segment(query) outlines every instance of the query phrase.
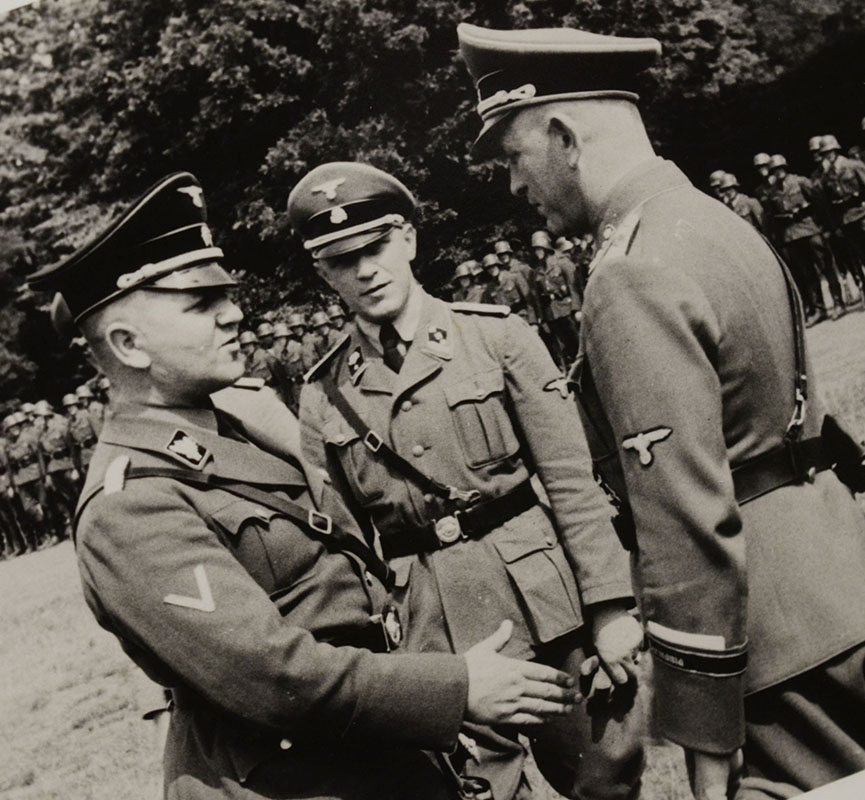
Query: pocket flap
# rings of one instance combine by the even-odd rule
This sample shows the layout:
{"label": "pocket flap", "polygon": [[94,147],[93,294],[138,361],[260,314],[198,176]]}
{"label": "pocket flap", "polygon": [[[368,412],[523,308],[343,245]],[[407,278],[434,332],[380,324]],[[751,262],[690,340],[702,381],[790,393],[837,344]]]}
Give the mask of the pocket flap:
{"label": "pocket flap", "polygon": [[502,559],[505,563],[512,563],[533,553],[541,551],[554,549],[558,543],[553,535],[545,536],[529,535],[526,531],[522,531],[520,536],[510,537],[497,537],[492,539],[493,544]]}
{"label": "pocket flap", "polygon": [[452,407],[463,402],[476,402],[484,399],[491,394],[504,391],[504,376],[501,369],[498,368],[482,372],[445,387],[444,392],[448,405]]}

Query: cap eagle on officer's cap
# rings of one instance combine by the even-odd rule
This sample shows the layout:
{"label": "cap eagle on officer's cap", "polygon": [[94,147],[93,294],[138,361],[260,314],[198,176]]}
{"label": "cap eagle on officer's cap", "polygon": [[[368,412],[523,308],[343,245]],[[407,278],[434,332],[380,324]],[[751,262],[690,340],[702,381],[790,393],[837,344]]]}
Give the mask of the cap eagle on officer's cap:
{"label": "cap eagle on officer's cap", "polygon": [[304,240],[304,246],[315,259],[341,255],[362,248],[383,237],[393,228],[411,220],[416,204],[413,195],[400,181],[387,173],[370,165],[354,162],[330,162],[318,166],[304,176],[292,190],[288,199],[288,215],[292,226]]}
{"label": "cap eagle on officer's cap", "polygon": [[30,276],[27,281],[32,289],[60,292],[76,323],[88,314],[135,289],[168,290],[178,291],[221,286],[232,286],[237,284],[218,263],[224,252],[214,244],[207,217],[202,187],[197,179],[187,171],[165,176],[134,201],[127,211],[96,238],[59,264],[44,269]]}
{"label": "cap eagle on officer's cap", "polygon": [[461,23],[457,30],[461,54],[476,85],[478,96],[477,110],[484,125],[474,144],[477,148],[483,140],[489,144],[488,134],[514,111],[524,107],[552,101],[585,98],[618,97],[636,101],[636,74],[652,64],[661,51],[661,44],[653,38],[634,38],[600,35],[570,28],[501,31]]}

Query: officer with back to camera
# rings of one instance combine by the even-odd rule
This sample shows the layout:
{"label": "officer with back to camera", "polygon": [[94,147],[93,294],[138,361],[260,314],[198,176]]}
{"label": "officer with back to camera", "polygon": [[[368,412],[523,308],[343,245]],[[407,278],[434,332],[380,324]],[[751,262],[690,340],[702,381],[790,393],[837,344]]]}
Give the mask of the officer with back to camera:
{"label": "officer with back to camera", "polygon": [[744,745],[744,775],[737,798],[785,798],[865,768],[865,614],[865,518],[850,493],[865,489],[860,449],[825,412],[813,385],[798,295],[778,258],[756,231],[715,200],[698,191],[675,165],[656,156],[637,107],[637,76],[661,51],[657,40],[601,36],[573,29],[496,31],[463,24],[457,29],[462,52],[477,87],[483,128],[477,144],[480,154],[507,158],[511,191],[540,210],[553,232],[572,235],[592,230],[600,244],[584,293],[583,357],[574,375],[595,464],[623,511],[631,511],[635,577],[654,661],[655,705],[662,734],[686,748],[694,791],[699,800],[726,798],[737,790],[739,751]]}

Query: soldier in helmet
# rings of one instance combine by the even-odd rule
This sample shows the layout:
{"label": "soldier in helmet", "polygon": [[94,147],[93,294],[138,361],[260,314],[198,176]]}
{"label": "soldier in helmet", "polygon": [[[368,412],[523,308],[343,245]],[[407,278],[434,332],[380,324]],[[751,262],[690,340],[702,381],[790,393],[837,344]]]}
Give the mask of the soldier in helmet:
{"label": "soldier in helmet", "polygon": [[542,317],[546,324],[548,335],[546,341],[558,363],[565,369],[577,356],[579,340],[579,330],[574,314],[579,311],[576,288],[576,270],[572,261],[566,256],[556,251],[547,231],[537,231],[532,236],[531,242],[536,261],[535,273],[536,289],[540,302]]}
{"label": "soldier in helmet", "polygon": [[835,136],[827,135],[822,138],[820,151],[823,157],[825,166],[822,181],[822,185],[832,209],[834,218],[848,247],[849,260],[855,264],[860,291],[865,280],[865,164],[842,155],[840,144]]}
{"label": "soldier in helmet", "polygon": [[470,269],[471,265],[470,261],[463,261],[457,266],[452,279],[453,286],[451,295],[454,302],[459,302],[466,301],[470,287],[472,282]]}
{"label": "soldier in helmet", "polygon": [[265,320],[256,327],[256,335],[259,347],[264,350],[269,350],[272,348],[274,336],[274,325],[269,321]]}
{"label": "soldier in helmet", "polygon": [[759,201],[741,192],[739,182],[735,175],[727,173],[722,180],[720,186],[723,202],[736,213],[762,233],[764,220],[763,208]]}
{"label": "soldier in helmet", "polygon": [[789,173],[786,157],[778,154],[771,156],[770,169],[775,181],[770,202],[770,212],[780,233],[786,258],[803,299],[806,313],[806,324],[810,326],[827,318],[820,280],[825,277],[832,294],[834,305],[832,313],[833,320],[842,314],[844,306],[837,275],[831,255],[814,216],[814,204],[819,201],[817,191],[811,181],[803,176]]}
{"label": "soldier in helmet", "polygon": [[302,342],[303,347],[302,358],[305,371],[311,368],[328,352],[327,339],[330,328],[329,319],[324,311],[318,310],[311,314],[309,328]]}
{"label": "soldier in helmet", "polygon": [[[6,442],[5,438],[0,438],[0,536],[2,540],[3,549],[0,558],[10,558],[22,554],[28,550],[28,542],[24,537],[17,518],[15,499],[15,490],[11,477],[11,470],[6,451]],[[3,433],[8,429],[8,417],[3,420]]]}
{"label": "soldier in helmet", "polygon": [[722,195],[721,185],[725,175],[727,174],[724,170],[718,169],[710,173],[708,182],[711,193],[720,200]]}
{"label": "soldier in helmet", "polygon": [[81,407],[85,410],[97,437],[101,431],[104,420],[104,406],[95,396],[94,391],[86,384],[76,387],[76,395],[78,396]]}
{"label": "soldier in helmet", "polygon": [[265,383],[276,391],[283,403],[291,409],[296,404],[295,387],[286,364],[285,360],[288,343],[291,335],[288,326],[282,322],[277,322],[272,327],[271,335],[272,343],[271,347],[265,352],[270,373]]}
{"label": "soldier in helmet", "polygon": [[6,454],[9,465],[13,501],[17,517],[29,551],[36,550],[46,538],[45,533],[44,489],[42,472],[40,466],[38,447],[34,438],[28,434],[28,417],[23,411],[18,411],[6,418]]}
{"label": "soldier in helmet", "polygon": [[247,373],[249,369],[253,353],[258,340],[254,332],[248,330],[240,333],[239,340],[240,348],[245,360]]}
{"label": "soldier in helmet", "polygon": [[328,306],[325,311],[328,321],[328,328],[325,345],[328,351],[342,338],[346,320],[344,311],[341,305],[335,303]]}
{"label": "soldier in helmet", "polygon": [[531,299],[529,287],[522,275],[511,270],[507,266],[502,264],[498,254],[492,253],[483,257],[482,265],[491,279],[484,301],[508,306],[512,312],[529,321]]}
{"label": "soldier in helmet", "polygon": [[498,240],[494,246],[494,251],[498,257],[503,269],[509,270],[513,275],[521,277],[521,282],[526,288],[528,292],[528,300],[526,312],[526,318],[530,325],[537,327],[539,318],[538,301],[535,290],[535,276],[531,266],[514,253],[510,243],[506,240]]}
{"label": "soldier in helmet", "polygon": [[470,279],[470,284],[464,300],[466,302],[483,302],[483,297],[486,290],[487,282],[487,277],[481,263],[475,259],[471,259],[467,262]]}
{"label": "soldier in helmet", "polygon": [[102,375],[98,377],[97,386],[97,399],[105,406],[107,406],[109,402],[110,382],[109,377]]}
{"label": "soldier in helmet", "polygon": [[62,402],[64,411],[69,421],[69,432],[71,440],[73,463],[79,475],[79,489],[85,479],[89,465],[99,434],[76,392],[64,395]]}
{"label": "soldier in helmet", "polygon": [[38,439],[45,476],[46,504],[50,523],[58,540],[66,538],[74,517],[80,475],[75,467],[72,456],[73,447],[68,420],[65,416],[55,413],[46,400],[40,400],[36,405],[36,413],[42,417],[43,423]]}

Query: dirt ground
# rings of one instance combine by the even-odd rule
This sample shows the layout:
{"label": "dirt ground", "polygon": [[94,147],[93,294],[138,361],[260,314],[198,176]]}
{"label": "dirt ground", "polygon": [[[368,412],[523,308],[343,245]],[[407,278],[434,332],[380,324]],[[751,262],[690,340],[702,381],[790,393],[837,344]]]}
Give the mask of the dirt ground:
{"label": "dirt ground", "polygon": [[[81,597],[72,547],[68,542],[51,549],[0,564],[0,800],[145,800],[158,797],[160,768],[150,725],[141,721],[147,682],[121,651],[113,638],[97,627]],[[859,439],[865,436],[865,313],[854,313],[834,323],[825,322],[808,331],[816,377],[829,407],[844,416]],[[678,747],[651,746],[643,800],[684,800],[689,797]],[[557,796],[541,784],[536,794],[543,800]]]}

